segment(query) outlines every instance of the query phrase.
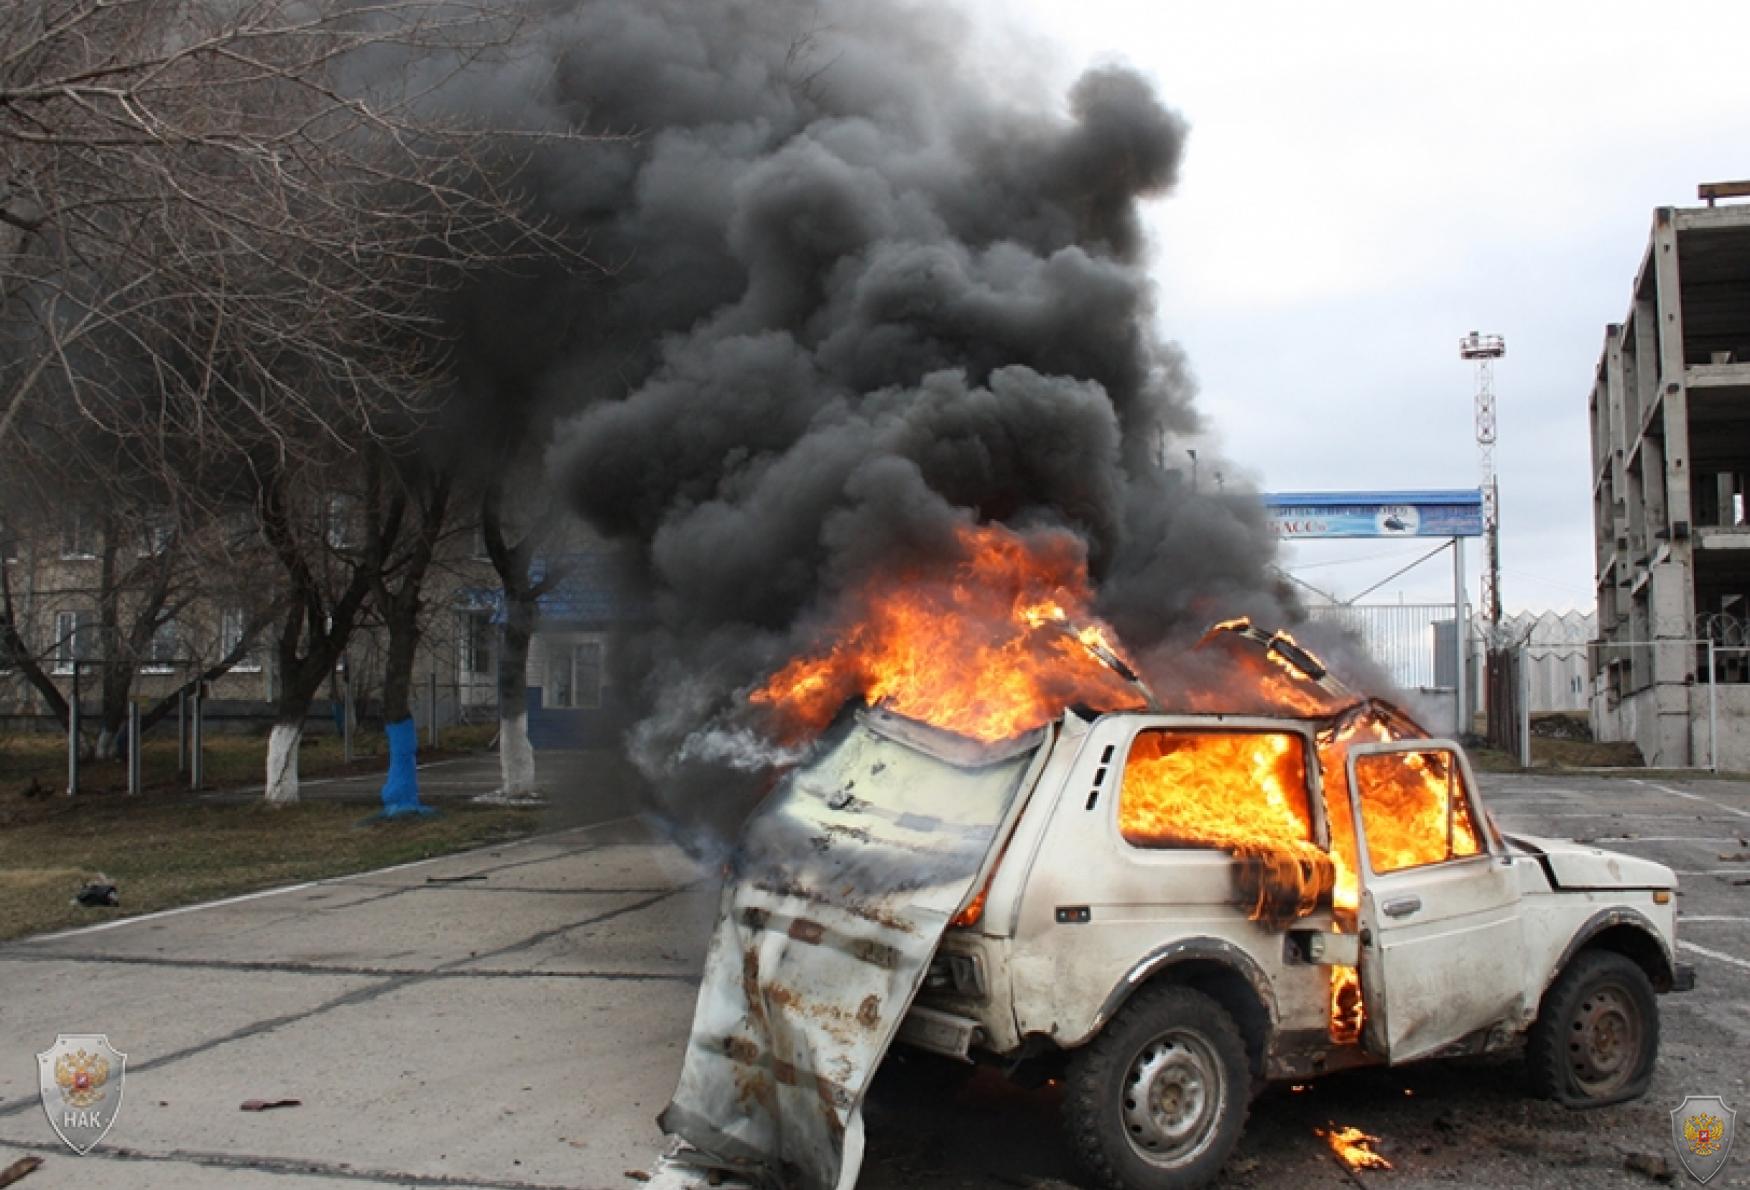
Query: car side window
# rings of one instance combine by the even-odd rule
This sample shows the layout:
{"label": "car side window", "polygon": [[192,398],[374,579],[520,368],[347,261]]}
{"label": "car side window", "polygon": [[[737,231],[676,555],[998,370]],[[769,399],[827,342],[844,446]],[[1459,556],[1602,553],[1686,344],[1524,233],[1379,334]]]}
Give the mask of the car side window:
{"label": "car side window", "polygon": [[1355,757],[1355,768],[1369,867],[1378,874],[1476,856],[1484,851],[1472,815],[1461,768],[1452,752],[1442,749],[1379,752]]}
{"label": "car side window", "polygon": [[1192,730],[1168,728],[1143,730],[1135,738],[1125,764],[1118,809],[1120,832],[1126,842],[1142,848],[1210,848],[1267,850],[1274,846],[1305,844],[1313,840],[1304,739],[1293,732]]}

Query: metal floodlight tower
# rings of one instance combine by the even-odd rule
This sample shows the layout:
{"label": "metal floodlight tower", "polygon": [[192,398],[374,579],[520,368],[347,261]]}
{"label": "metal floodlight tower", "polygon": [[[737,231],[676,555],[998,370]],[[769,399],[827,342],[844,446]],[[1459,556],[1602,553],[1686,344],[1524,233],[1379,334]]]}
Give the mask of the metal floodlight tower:
{"label": "metal floodlight tower", "polygon": [[1483,335],[1473,331],[1459,341],[1461,358],[1477,363],[1477,387],[1475,401],[1476,440],[1478,444],[1487,559],[1482,576],[1480,609],[1491,634],[1497,634],[1501,618],[1498,491],[1494,455],[1497,432],[1496,405],[1492,382],[1493,362],[1505,355],[1505,339],[1499,335]]}

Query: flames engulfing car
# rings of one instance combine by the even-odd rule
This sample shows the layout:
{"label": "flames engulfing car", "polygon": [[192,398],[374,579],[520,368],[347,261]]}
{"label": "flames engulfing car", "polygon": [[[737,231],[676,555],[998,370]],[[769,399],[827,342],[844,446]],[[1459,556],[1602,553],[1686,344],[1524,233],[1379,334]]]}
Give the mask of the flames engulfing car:
{"label": "flames engulfing car", "polygon": [[749,823],[727,880],[680,1084],[661,1122],[688,1145],[683,1162],[731,1170],[761,1185],[848,1189],[863,1157],[860,1106],[871,1077],[894,1041],[963,1060],[989,1056],[1062,1074],[1068,1144],[1096,1180],[1125,1190],[1200,1186],[1216,1176],[1240,1135],[1253,1093],[1270,1080],[1300,1080],[1342,1068],[1498,1050],[1525,1038],[1532,1086],[1572,1107],[1615,1102],[1644,1092],[1657,1055],[1657,993],[1689,987],[1694,975],[1674,960],[1674,873],[1659,864],[1571,843],[1501,835],[1490,822],[1460,748],[1425,736],[1385,704],[1364,701],[1332,715],[1288,718],[1127,711],[1061,719],[1002,743],[978,743],[878,709],[855,712],[825,736],[813,761],[787,775]]}

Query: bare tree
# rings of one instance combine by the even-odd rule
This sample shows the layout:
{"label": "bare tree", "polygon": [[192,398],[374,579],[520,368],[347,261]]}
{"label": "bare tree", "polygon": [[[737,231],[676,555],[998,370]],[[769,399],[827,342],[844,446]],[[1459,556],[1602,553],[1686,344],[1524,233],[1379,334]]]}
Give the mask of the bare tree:
{"label": "bare tree", "polygon": [[412,715],[413,671],[424,624],[424,586],[445,528],[450,506],[452,475],[448,468],[424,465],[417,459],[402,459],[394,473],[403,486],[411,516],[401,543],[380,542],[378,549],[385,562],[375,575],[376,609],[387,630],[388,644],[384,670],[383,715],[390,746],[390,765],[382,795],[386,814],[418,806],[417,734]]}
{"label": "bare tree", "polygon": [[364,457],[364,491],[354,493],[308,483],[309,475],[265,468],[259,490],[258,513],[265,536],[281,567],[287,598],[275,645],[276,708],[270,739],[265,797],[271,803],[297,802],[299,795],[298,750],[311,704],[324,683],[330,681],[384,566],[383,544],[398,539],[406,509],[404,494],[384,488],[379,457],[369,452]]}
{"label": "bare tree", "polygon": [[501,583],[503,620],[500,632],[496,677],[498,701],[501,791],[508,796],[524,796],[535,792],[535,760],[528,732],[527,669],[530,644],[538,621],[540,599],[568,577],[567,564],[558,553],[570,521],[569,515],[552,500],[528,517],[528,523],[518,535],[506,521],[506,468],[490,475],[481,501],[483,542]]}
{"label": "bare tree", "polygon": [[[33,647],[15,589],[12,558],[0,551],[0,669],[15,669],[42,699],[49,711],[65,728],[69,722],[69,703],[43,665],[43,652]],[[57,642],[49,642],[52,650]]]}
{"label": "bare tree", "polygon": [[[183,680],[142,710],[142,726],[151,727],[175,707],[180,690],[221,677],[248,656],[272,608],[258,585],[240,580],[252,563],[259,570],[259,551],[239,550],[238,543],[224,541],[224,524],[179,525],[169,509],[121,502],[79,513],[91,526],[89,559],[59,563],[60,583],[74,582],[72,589],[30,592],[38,598],[73,598],[92,619],[77,632],[82,639],[66,640],[27,623],[21,613],[15,561],[0,555],[0,664],[19,671],[65,730],[70,725],[69,702],[48,670],[51,656],[72,654],[92,673],[98,698],[95,752],[102,757],[116,754],[142,672],[178,672]],[[46,512],[35,519],[50,526],[34,541],[36,555],[59,527]],[[9,509],[18,510],[19,471],[8,475]],[[35,585],[42,563],[34,558],[21,577],[27,586]],[[202,599],[206,616],[191,624],[183,617]],[[225,639],[221,629],[227,615],[234,616],[232,637]],[[53,494],[43,492],[38,506]]]}
{"label": "bare tree", "polygon": [[[383,466],[438,408],[453,330],[441,316],[446,296],[479,272],[505,273],[534,260],[586,266],[584,255],[528,216],[516,179],[537,138],[472,126],[443,114],[446,82],[515,45],[517,26],[504,5],[444,0],[25,0],[0,10],[0,224],[12,234],[0,246],[0,450],[53,451],[56,423],[73,416],[102,447],[68,457],[82,465],[111,449],[184,508],[251,507],[282,576],[283,612],[275,646],[279,691],[268,773],[269,800],[295,799],[298,735],[314,694],[329,676],[369,599],[418,608],[418,589],[398,544],[411,523],[415,558],[424,520]],[[363,477],[359,508],[369,530],[359,549],[336,549],[309,523],[342,476]],[[76,477],[111,493],[94,466]]]}
{"label": "bare tree", "polygon": [[[4,439],[32,391],[57,374],[81,415],[124,432],[135,432],[136,380],[156,381],[179,427],[296,452],[310,427],[345,434],[319,402],[327,392],[360,388],[388,408],[417,408],[442,353],[430,350],[442,330],[429,298],[477,265],[555,255],[556,243],[519,217],[520,197],[497,180],[517,176],[504,136],[432,116],[445,76],[511,44],[516,29],[500,7],[449,0],[251,0],[231,6],[200,0],[24,0],[0,12],[0,220],[23,237],[0,263],[0,297],[15,350],[0,377],[0,439]],[[91,337],[114,332],[142,357],[123,372],[89,367],[79,348]],[[295,344],[300,367],[280,368],[287,342]]]}

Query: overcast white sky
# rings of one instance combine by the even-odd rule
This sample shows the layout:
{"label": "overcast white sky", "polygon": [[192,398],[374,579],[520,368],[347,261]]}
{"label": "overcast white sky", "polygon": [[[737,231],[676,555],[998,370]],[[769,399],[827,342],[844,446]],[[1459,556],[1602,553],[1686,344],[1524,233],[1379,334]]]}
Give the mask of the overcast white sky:
{"label": "overcast white sky", "polygon": [[[1457,339],[1471,328],[1506,336],[1507,356],[1496,368],[1506,608],[1593,606],[1587,401],[1606,322],[1621,320],[1655,205],[1696,205],[1696,183],[1750,177],[1750,3],[1347,3],[1150,3],[1145,0],[974,0],[992,21],[1057,45],[1059,94],[1083,65],[1117,59],[1141,69],[1193,126],[1179,192],[1154,210],[1163,327],[1189,354],[1219,446],[1267,490],[1475,486],[1474,367],[1458,359]],[[1373,541],[1302,545],[1287,559],[1300,578],[1350,597],[1435,543]],[[1368,599],[1450,599],[1451,565],[1442,559]],[[1473,600],[1482,549],[1473,543],[1468,562]]]}

